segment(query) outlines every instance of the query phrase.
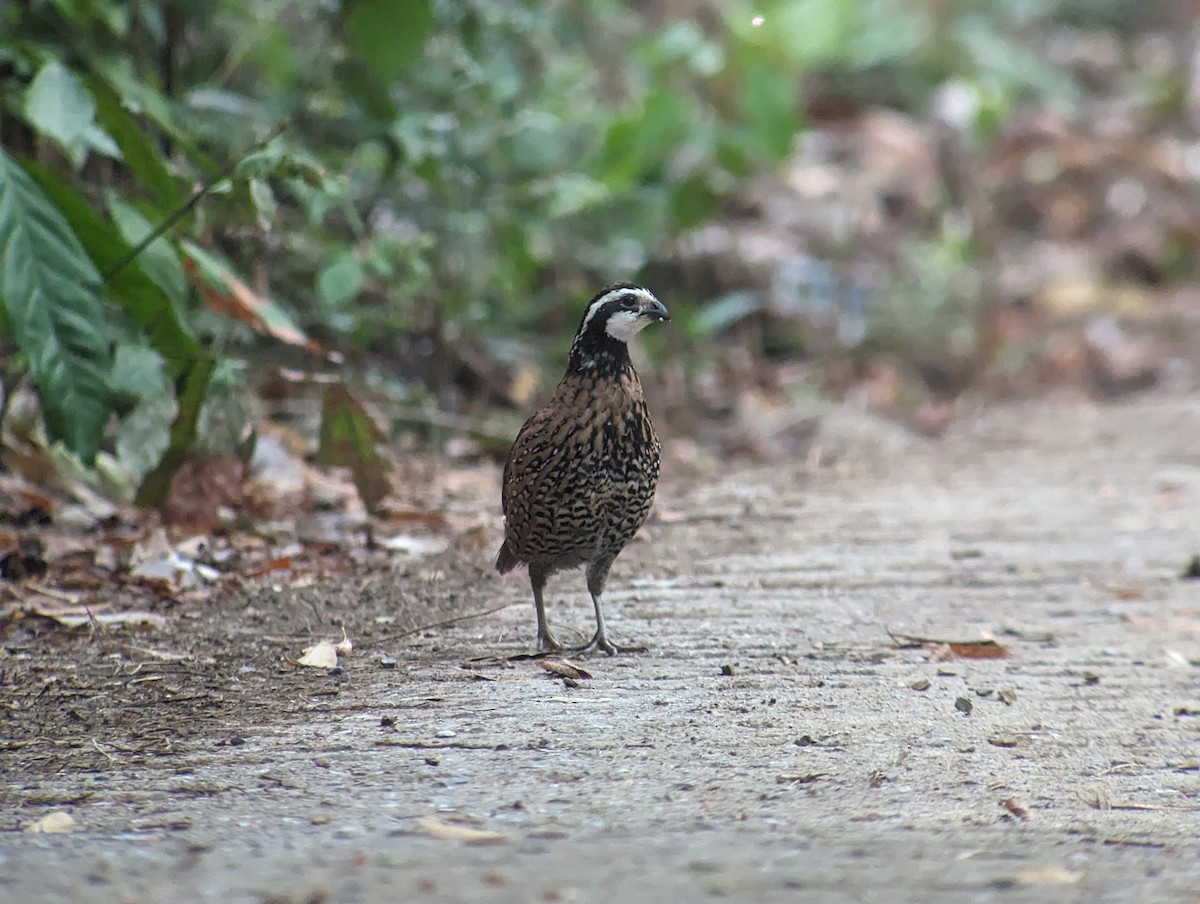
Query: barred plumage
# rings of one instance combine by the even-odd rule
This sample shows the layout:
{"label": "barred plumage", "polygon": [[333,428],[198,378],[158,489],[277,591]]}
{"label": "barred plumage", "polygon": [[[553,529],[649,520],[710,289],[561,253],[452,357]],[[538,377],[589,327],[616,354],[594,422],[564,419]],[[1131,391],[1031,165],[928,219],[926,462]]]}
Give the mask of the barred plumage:
{"label": "barred plumage", "polygon": [[547,625],[543,601],[544,583],[554,572],[587,564],[587,586],[594,602],[597,630],[590,643],[575,651],[598,647],[611,655],[619,650],[608,638],[600,600],[612,563],[643,523],[653,500],[659,476],[660,446],[646,407],[642,386],[629,357],[627,341],[651,322],[670,319],[667,308],[647,290],[626,282],[605,286],[589,303],[572,346],[567,369],[550,402],[528,419],[516,438],[504,470],[502,491],[506,535],[495,564],[502,574],[522,564],[528,565],[538,621],[538,650],[562,649]]}

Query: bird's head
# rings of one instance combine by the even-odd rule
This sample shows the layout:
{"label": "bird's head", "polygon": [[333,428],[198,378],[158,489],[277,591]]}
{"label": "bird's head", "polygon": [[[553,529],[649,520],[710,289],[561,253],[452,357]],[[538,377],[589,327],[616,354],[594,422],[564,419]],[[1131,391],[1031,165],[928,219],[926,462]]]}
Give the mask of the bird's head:
{"label": "bird's head", "polygon": [[667,308],[648,289],[629,283],[614,283],[603,288],[590,301],[580,325],[577,337],[581,338],[589,334],[598,338],[602,334],[625,343],[652,322],[671,320]]}
{"label": "bird's head", "polygon": [[608,285],[599,291],[588,304],[572,347],[571,366],[576,369],[589,369],[602,359],[613,358],[620,362],[627,361],[627,342],[652,322],[670,320],[669,309],[648,290],[631,283],[620,282]]}

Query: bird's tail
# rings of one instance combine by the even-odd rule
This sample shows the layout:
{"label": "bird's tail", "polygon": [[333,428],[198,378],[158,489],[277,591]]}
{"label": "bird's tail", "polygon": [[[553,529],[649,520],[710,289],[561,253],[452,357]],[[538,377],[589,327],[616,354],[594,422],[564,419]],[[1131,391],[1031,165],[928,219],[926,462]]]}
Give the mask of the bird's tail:
{"label": "bird's tail", "polygon": [[496,559],[495,566],[496,570],[502,574],[507,573],[520,564],[520,561],[512,550],[506,540],[500,548]]}

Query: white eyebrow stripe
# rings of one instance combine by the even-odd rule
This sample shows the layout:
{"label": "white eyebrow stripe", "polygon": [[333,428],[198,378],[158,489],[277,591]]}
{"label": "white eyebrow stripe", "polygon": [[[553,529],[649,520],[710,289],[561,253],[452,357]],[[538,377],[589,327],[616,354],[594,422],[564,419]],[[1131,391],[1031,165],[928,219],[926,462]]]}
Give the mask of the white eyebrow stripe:
{"label": "white eyebrow stripe", "polygon": [[626,295],[632,295],[649,304],[653,304],[658,299],[649,290],[639,287],[630,288],[626,287],[612,290],[599,298],[590,306],[581,325],[580,332],[584,331],[600,308],[606,303]]}

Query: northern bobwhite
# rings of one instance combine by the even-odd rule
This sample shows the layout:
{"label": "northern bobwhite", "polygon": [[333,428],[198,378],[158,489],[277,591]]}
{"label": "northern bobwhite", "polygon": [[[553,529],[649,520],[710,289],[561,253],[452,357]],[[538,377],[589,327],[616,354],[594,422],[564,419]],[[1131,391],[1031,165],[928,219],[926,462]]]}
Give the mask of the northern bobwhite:
{"label": "northern bobwhite", "polygon": [[629,283],[615,283],[601,289],[589,303],[574,340],[565,373],[548,404],[531,416],[521,429],[510,452],[503,472],[502,501],[506,534],[495,563],[500,574],[527,564],[536,609],[538,650],[564,649],[548,627],[543,600],[544,584],[552,573],[586,564],[587,585],[595,607],[596,631],[590,643],[572,650],[577,653],[596,647],[613,656],[619,649],[608,638],[600,600],[612,563],[643,523],[651,505],[659,478],[660,446],[645,403],[643,388],[629,356],[627,342],[651,322],[670,320],[669,311],[649,290]]}

